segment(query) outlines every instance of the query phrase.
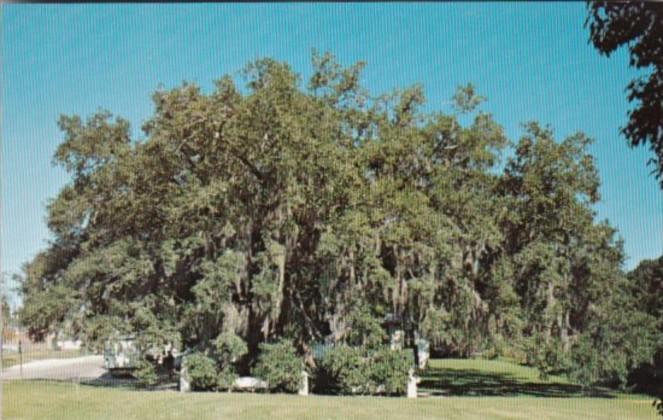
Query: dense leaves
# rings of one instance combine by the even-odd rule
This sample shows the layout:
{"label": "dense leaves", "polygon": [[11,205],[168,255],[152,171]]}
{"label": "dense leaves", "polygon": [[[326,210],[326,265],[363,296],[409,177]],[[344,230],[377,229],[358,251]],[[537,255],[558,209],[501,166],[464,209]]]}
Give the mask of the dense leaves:
{"label": "dense leaves", "polygon": [[217,384],[217,372],[215,360],[202,353],[194,353],[186,357],[184,363],[184,369],[186,369],[186,373],[190,380],[191,386],[194,390],[208,390],[213,389]]}
{"label": "dense leaves", "polygon": [[589,13],[586,24],[590,29],[590,40],[598,51],[608,56],[624,45],[628,46],[630,57],[630,65],[635,68],[644,70],[649,74],[644,74],[632,80],[627,87],[629,101],[636,102],[636,107],[629,112],[627,125],[621,130],[632,146],[648,144],[654,155],[650,162],[655,166],[654,172],[663,186],[663,4],[659,2],[626,2],[588,1]]}
{"label": "dense leaves", "polygon": [[629,381],[635,385],[638,390],[652,393],[659,396],[663,396],[663,256],[656,259],[643,261],[632,271],[628,275],[630,294],[634,296],[638,309],[649,317],[649,322],[656,324],[657,338],[656,349],[652,358],[646,360],[630,374]]}
{"label": "dense leaves", "polygon": [[315,379],[315,388],[317,392],[348,394],[373,394],[404,395],[406,390],[409,371],[413,365],[411,353],[400,350],[393,350],[385,346],[376,347],[352,346],[341,344],[328,350],[319,362]]}
{"label": "dense leaves", "polygon": [[[48,205],[48,223],[55,239],[24,268],[22,319],[35,337],[65,327],[93,346],[114,333],[137,334],[144,346],[194,348],[212,355],[221,384],[229,384],[235,372],[247,374],[261,356],[260,369],[279,380],[269,382],[284,389],[293,390],[295,368],[286,374],[271,371],[270,355],[260,356],[260,344],[286,339],[293,345],[286,350],[283,343],[262,347],[262,352],[290,359],[301,356],[313,366],[312,344],[325,340],[349,348],[339,358],[353,359],[354,347],[374,350],[383,345],[387,337],[384,320],[407,332],[406,342],[411,344],[416,333],[430,340],[437,352],[467,356],[484,351],[511,354],[538,365],[544,373],[597,361],[589,378],[624,377],[623,371],[651,351],[649,317],[639,318],[638,307],[615,297],[627,290],[621,266],[624,255],[615,230],[606,223],[597,223],[591,205],[598,201],[599,176],[587,148],[590,141],[583,133],[556,140],[551,129],[532,122],[525,125],[523,137],[513,147],[491,115],[479,111],[482,100],[471,85],[459,88],[451,113],[422,113],[423,90],[417,86],[375,97],[360,87],[361,64],[342,68],[330,54],[313,54],[314,73],[305,88],[286,64],[264,58],[246,67],[242,89],[228,76],[219,80],[210,94],[191,84],[156,92],[154,115],[143,126],[144,138],[130,139],[129,123],[102,111],[84,121],[76,116],[60,118],[64,137],[53,160],[68,171],[72,179]],[[380,373],[389,392],[401,392],[403,384]],[[338,373],[344,388],[359,385],[352,373]],[[619,355],[618,363],[610,364],[594,352]],[[618,307],[623,319],[614,316]]]}
{"label": "dense leaves", "polygon": [[279,342],[273,343],[264,343],[260,345],[260,355],[256,366],[254,370],[255,375],[265,380],[270,390],[275,391],[296,392],[302,384],[303,360],[297,353],[291,341],[287,340],[280,340]]}

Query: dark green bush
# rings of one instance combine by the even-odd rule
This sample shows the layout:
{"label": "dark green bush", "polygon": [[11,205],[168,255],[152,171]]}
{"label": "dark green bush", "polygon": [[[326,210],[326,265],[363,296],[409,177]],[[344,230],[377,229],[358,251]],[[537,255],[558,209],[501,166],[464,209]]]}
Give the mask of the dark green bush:
{"label": "dark green bush", "polygon": [[215,388],[217,384],[217,373],[216,364],[214,360],[202,353],[194,353],[186,357],[184,364],[187,374],[190,380],[191,386],[193,390],[210,390]]}
{"label": "dark green bush", "polygon": [[407,385],[409,369],[413,366],[413,361],[406,351],[398,350],[392,350],[386,347],[383,347],[372,354],[368,368],[368,375],[370,379],[371,392],[373,393],[382,387],[382,392],[388,394],[404,394],[407,389]]}
{"label": "dark green bush", "polygon": [[364,352],[362,348],[352,347],[345,345],[339,345],[327,350],[319,364],[316,375],[315,387],[317,391],[324,393],[335,393],[350,394],[357,393],[362,394],[368,392],[369,379],[367,365]]}
{"label": "dark green bush", "polygon": [[230,365],[237,362],[237,360],[248,352],[248,348],[245,342],[242,338],[231,332],[226,332],[221,334],[216,338],[214,343],[218,358],[219,363],[220,362],[224,369]]}
{"label": "dark green bush", "polygon": [[[542,333],[538,333],[524,341],[527,359],[527,364],[537,368],[541,379],[546,379],[553,374],[559,374],[569,369],[570,361],[567,354],[566,355],[559,340],[551,340],[547,342]],[[582,368],[573,379],[582,383],[590,384],[594,381],[591,377],[592,372]],[[586,355],[592,359],[583,360],[579,366],[586,365],[590,367],[595,365],[594,356],[591,352],[584,352],[581,354]]]}
{"label": "dark green bush", "polygon": [[378,349],[383,345],[387,337],[376,315],[363,306],[361,309],[356,309],[352,311],[349,317],[350,329],[347,339],[347,344],[354,346],[361,346],[367,349]]}
{"label": "dark green bush", "polygon": [[137,364],[137,368],[131,374],[137,379],[139,384],[146,387],[155,385],[158,381],[158,376],[154,364],[149,361],[142,359]]}
{"label": "dark green bush", "polygon": [[233,368],[228,367],[220,370],[217,377],[217,381],[216,385],[218,390],[232,390],[235,381],[237,376]]}
{"label": "dark green bush", "polygon": [[298,355],[294,346],[291,341],[285,339],[273,344],[261,344],[258,362],[254,370],[254,375],[266,381],[271,391],[295,392],[299,389],[301,381],[301,374],[304,366],[302,358]]}
{"label": "dark green bush", "polygon": [[399,350],[392,350],[385,346],[372,350],[368,350],[362,347],[353,347],[345,345],[339,345],[327,351],[318,364],[315,386],[316,392],[327,393],[356,394],[374,394],[378,393],[393,394],[402,394],[406,392],[409,369],[413,366],[413,357],[405,351]]}

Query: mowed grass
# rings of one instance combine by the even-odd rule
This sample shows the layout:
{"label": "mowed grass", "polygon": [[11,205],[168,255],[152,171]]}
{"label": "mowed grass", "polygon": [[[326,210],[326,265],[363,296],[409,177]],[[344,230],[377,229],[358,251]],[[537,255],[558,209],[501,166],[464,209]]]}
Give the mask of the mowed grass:
{"label": "mowed grass", "polygon": [[[598,397],[582,397],[577,388],[560,378],[547,382],[540,381],[534,370],[504,361],[458,360],[434,360],[421,382],[429,386],[424,389],[455,396],[428,397],[411,400],[404,398],[370,397],[301,396],[276,394],[212,393],[197,393],[183,394],[173,391],[140,391],[128,389],[34,381],[3,382],[2,414],[4,419],[225,419],[402,419],[657,419],[656,413],[651,405],[652,397],[612,393],[605,393]],[[492,387],[498,390],[492,393],[487,390]],[[527,391],[534,384],[536,391]],[[544,392],[546,386],[554,390]],[[561,391],[558,386],[569,386]]]}
{"label": "mowed grass", "polygon": [[465,359],[432,359],[422,376],[422,380],[419,386],[421,391],[430,392],[434,395],[463,396],[526,396],[555,397],[596,396],[611,397],[615,396],[614,392],[608,389],[601,389],[597,388],[583,391],[579,385],[572,384],[564,376],[550,376],[543,381],[536,369],[524,366],[505,360]]}
{"label": "mowed grass", "polygon": [[[68,358],[84,356],[86,353],[82,350],[62,350],[40,349],[34,349],[36,350],[25,351],[22,355],[22,359],[24,364],[31,361],[47,359],[53,359]],[[18,352],[9,352],[5,351],[2,355],[2,368],[4,369],[16,365],[20,363],[20,356]]]}

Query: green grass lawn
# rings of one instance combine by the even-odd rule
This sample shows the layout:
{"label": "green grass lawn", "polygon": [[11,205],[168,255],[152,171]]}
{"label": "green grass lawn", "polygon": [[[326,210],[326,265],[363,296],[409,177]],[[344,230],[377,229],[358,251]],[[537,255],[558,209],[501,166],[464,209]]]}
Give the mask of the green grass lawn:
{"label": "green grass lawn", "polygon": [[544,380],[540,379],[538,370],[504,360],[462,359],[435,359],[430,361],[428,368],[422,376],[420,391],[425,391],[435,395],[462,396],[521,396],[564,397],[587,396],[587,395],[609,397],[615,396],[613,391],[606,389],[597,389],[585,390],[584,396],[582,388],[578,385],[570,383],[565,377],[557,376],[551,376]]}
{"label": "green grass lawn", "polygon": [[[82,350],[60,350],[40,349],[38,350],[31,350],[23,353],[23,363],[25,363],[36,360],[64,358],[78,357],[87,354]],[[3,352],[2,357],[2,365],[3,369],[20,363],[20,355],[16,352]]]}
{"label": "green grass lawn", "polygon": [[581,397],[578,388],[560,378],[554,378],[549,382],[540,381],[535,370],[501,361],[460,360],[434,360],[422,381],[422,388],[455,396],[428,397],[411,400],[405,398],[310,396],[256,394],[200,393],[182,394],[172,391],[140,391],[128,389],[32,381],[4,382],[2,413],[5,419],[230,419],[391,419],[657,419],[650,397],[605,392],[601,397]]}

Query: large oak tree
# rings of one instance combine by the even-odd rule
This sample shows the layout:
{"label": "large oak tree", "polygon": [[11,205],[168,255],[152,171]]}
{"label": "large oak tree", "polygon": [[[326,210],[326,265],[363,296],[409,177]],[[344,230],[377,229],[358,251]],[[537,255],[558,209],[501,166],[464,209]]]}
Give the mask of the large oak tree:
{"label": "large oak tree", "polygon": [[[493,117],[478,110],[481,101],[470,84],[457,92],[453,112],[423,113],[424,92],[417,86],[374,97],[360,85],[361,63],[343,68],[328,54],[313,54],[313,75],[305,86],[287,64],[265,59],[249,64],[244,71],[245,87],[224,76],[208,94],[192,83],[154,93],[155,114],[143,125],[143,138],[131,138],[129,122],[103,111],[83,120],[77,116],[63,116],[59,123],[64,135],[53,160],[68,171],[72,179],[48,205],[48,224],[55,239],[25,267],[22,287],[24,302],[21,317],[36,338],[65,327],[93,346],[116,333],[137,334],[143,345],[159,348],[169,342],[180,348],[209,348],[219,339],[246,342],[245,369],[255,361],[260,343],[286,337],[293,339],[301,353],[310,356],[312,343],[328,338],[335,342],[362,343],[387,318],[429,339],[442,352],[466,356],[476,352],[524,354],[544,371],[582,364],[595,348],[607,354],[620,354],[621,337],[602,337],[597,330],[619,320],[606,317],[619,303],[623,253],[614,231],[607,223],[597,223],[591,207],[598,199],[598,175],[583,134],[556,141],[551,130],[531,122],[513,149]],[[638,361],[644,351],[625,358],[618,369],[602,369],[599,375],[615,375]]]}

